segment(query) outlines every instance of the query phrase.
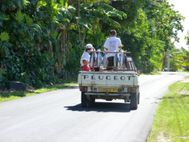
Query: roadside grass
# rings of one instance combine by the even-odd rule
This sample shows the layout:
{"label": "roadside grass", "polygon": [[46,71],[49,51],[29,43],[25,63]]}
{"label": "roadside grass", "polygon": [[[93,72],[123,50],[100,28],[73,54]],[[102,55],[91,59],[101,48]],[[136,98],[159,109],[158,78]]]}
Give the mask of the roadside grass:
{"label": "roadside grass", "polygon": [[34,90],[29,92],[30,91],[18,91],[4,92],[0,92],[0,102],[3,102],[13,100],[24,97],[29,96],[35,95],[38,94],[47,92],[59,89],[68,88],[76,87],[77,85],[77,83],[63,83],[65,84],[60,84],[46,87]]}
{"label": "roadside grass", "polygon": [[150,142],[189,142],[189,78],[187,78],[183,81],[175,83],[169,87],[169,91],[162,99],[158,107],[153,124],[152,130],[149,136],[147,141]]}

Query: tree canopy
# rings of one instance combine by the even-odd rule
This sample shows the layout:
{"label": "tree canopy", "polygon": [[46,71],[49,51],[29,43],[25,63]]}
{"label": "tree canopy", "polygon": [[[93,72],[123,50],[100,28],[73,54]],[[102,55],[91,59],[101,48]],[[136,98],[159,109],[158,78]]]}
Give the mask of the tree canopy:
{"label": "tree canopy", "polygon": [[177,33],[183,28],[181,24],[183,17],[169,4],[167,0],[119,0],[115,1],[103,0],[76,0],[78,1],[70,0],[0,0],[0,78],[1,86],[6,85],[5,82],[13,80],[21,81],[37,87],[57,81],[60,78],[65,79],[65,73],[70,73],[77,74],[80,68],[79,60],[86,43],[91,43],[98,49],[102,47],[110,29],[116,29],[124,45],[123,48],[131,52],[137,66],[142,72],[149,72],[162,69],[164,62],[164,56],[167,50],[173,49],[172,39],[178,40]]}

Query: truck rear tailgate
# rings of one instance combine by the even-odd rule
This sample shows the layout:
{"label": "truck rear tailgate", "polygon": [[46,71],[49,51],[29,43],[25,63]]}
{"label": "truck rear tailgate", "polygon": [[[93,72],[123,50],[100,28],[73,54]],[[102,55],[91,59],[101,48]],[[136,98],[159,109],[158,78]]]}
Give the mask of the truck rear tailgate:
{"label": "truck rear tailgate", "polygon": [[103,72],[86,72],[82,71],[79,73],[78,80],[79,85],[84,86],[92,86],[101,87],[105,86],[108,87],[112,87],[129,86],[138,85],[138,81],[136,76],[137,76],[136,72],[128,71],[118,72],[114,71],[110,72],[105,71]]}

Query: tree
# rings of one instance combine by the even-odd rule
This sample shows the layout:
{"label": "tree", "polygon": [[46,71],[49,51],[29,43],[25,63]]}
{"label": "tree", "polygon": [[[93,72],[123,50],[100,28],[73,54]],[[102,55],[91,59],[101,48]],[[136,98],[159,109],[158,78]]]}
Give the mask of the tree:
{"label": "tree", "polygon": [[172,45],[171,39],[178,40],[177,36],[177,32],[182,29],[181,21],[182,17],[178,12],[173,10],[172,6],[165,0],[161,1],[149,0],[126,0],[128,1],[102,0],[95,1],[93,0],[80,0],[76,1],[72,0],[8,0],[10,1],[1,0],[0,9],[0,83],[12,80],[18,80],[32,85],[37,87],[57,81],[60,78],[66,79],[64,72],[75,79],[73,74],[78,72],[80,68],[79,60],[84,48],[84,44],[91,42],[97,49],[102,47],[103,44],[110,29],[116,29],[124,45],[124,49],[131,51],[137,66],[142,72],[150,72],[156,70],[161,70],[165,52],[174,49]]}

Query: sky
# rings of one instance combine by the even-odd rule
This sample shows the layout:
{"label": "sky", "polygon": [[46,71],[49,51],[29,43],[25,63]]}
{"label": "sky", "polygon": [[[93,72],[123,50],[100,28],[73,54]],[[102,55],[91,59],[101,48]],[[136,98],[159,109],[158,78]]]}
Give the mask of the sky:
{"label": "sky", "polygon": [[184,47],[185,49],[189,49],[189,45],[186,45],[186,40],[184,39],[187,34],[187,33],[189,30],[189,0],[169,0],[169,3],[174,5],[174,9],[180,12],[181,15],[185,17],[184,22],[183,20],[184,31],[179,33],[180,42],[179,43],[175,43],[175,46],[178,48]]}

